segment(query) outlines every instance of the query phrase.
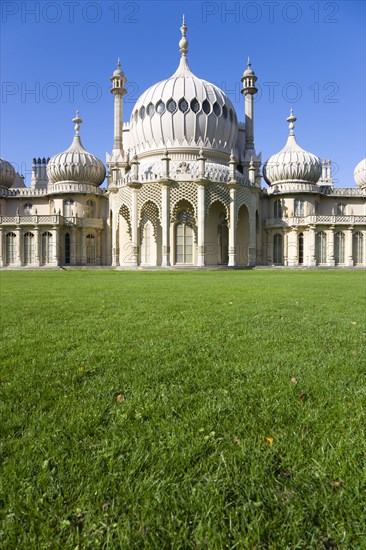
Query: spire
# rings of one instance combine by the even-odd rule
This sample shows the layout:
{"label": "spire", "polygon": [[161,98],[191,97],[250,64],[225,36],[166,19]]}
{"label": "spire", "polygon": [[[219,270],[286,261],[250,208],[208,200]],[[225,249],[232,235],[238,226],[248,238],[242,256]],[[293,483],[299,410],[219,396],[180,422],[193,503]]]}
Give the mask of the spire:
{"label": "spire", "polygon": [[248,56],[247,64],[247,68],[250,69],[251,65],[250,57]]}
{"label": "spire", "polygon": [[182,25],[180,28],[182,35],[182,36],[179,42],[180,52],[180,53],[184,58],[188,52],[188,41],[186,37],[186,33],[188,29],[185,23],[185,17],[183,14]]}
{"label": "spire", "polygon": [[289,127],[290,131],[289,134],[290,136],[294,136],[294,123],[297,119],[293,114],[293,110],[291,107],[290,112],[290,116],[286,119],[289,123]]}
{"label": "spire", "polygon": [[72,119],[72,122],[75,123],[75,136],[77,136],[78,138],[79,134],[80,124],[83,122],[81,118],[79,116],[79,112],[77,109],[75,118]]}
{"label": "spire", "polygon": [[118,58],[117,65],[119,71],[121,67],[120,58],[119,56]]}

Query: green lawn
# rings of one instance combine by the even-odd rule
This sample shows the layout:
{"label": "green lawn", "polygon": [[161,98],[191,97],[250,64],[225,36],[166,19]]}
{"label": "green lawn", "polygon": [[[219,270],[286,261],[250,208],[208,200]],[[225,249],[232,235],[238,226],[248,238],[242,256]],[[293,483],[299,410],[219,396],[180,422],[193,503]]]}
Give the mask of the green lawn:
{"label": "green lawn", "polygon": [[184,548],[329,549],[366,548],[366,496],[365,271],[275,271],[157,272],[65,271],[57,272],[1,272],[1,300],[2,341],[0,376],[0,549],[66,549],[131,548],[176,549]]}

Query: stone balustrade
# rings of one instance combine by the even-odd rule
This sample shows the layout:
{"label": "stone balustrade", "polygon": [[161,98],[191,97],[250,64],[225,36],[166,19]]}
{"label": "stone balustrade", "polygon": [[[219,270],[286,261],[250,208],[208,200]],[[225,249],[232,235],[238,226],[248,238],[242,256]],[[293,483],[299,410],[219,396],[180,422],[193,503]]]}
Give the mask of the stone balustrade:
{"label": "stone balustrade", "polygon": [[265,229],[276,228],[296,226],[317,225],[349,225],[366,224],[366,215],[308,215],[310,216],[285,218],[267,218],[265,221]]}
{"label": "stone balustrade", "polygon": [[55,226],[59,225],[62,226],[87,227],[99,229],[103,229],[103,219],[99,218],[89,218],[67,217],[59,215],[31,215],[27,216],[0,216],[0,226],[27,226],[46,225]]}

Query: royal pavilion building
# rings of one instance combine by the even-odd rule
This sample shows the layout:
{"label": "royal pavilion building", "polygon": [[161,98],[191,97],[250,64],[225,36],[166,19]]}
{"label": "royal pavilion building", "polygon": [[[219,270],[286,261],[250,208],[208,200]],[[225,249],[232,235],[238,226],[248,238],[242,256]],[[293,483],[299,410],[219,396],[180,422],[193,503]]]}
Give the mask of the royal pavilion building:
{"label": "royal pavilion building", "polygon": [[[173,75],[147,89],[136,102],[129,122],[123,122],[123,102],[126,80],[119,63],[111,78],[111,92],[114,98],[114,148],[107,156],[106,165],[84,148],[80,135],[81,117],[74,117],[75,135],[69,148],[49,159],[33,159],[31,186],[26,186],[23,179],[6,160],[0,159],[0,268],[91,266],[111,266],[116,268],[227,267],[279,266],[292,267],[366,267],[366,159],[360,161],[353,172],[357,187],[335,188],[331,178],[331,163],[301,148],[295,136],[295,117],[292,110],[288,118],[289,132],[285,146],[262,165],[261,155],[256,152],[254,136],[254,99],[257,79],[249,61],[242,77],[244,122],[239,122],[231,101],[217,86],[194,75],[188,65],[187,26],[182,21],[179,65]],[[107,178],[107,186],[100,187]]]}

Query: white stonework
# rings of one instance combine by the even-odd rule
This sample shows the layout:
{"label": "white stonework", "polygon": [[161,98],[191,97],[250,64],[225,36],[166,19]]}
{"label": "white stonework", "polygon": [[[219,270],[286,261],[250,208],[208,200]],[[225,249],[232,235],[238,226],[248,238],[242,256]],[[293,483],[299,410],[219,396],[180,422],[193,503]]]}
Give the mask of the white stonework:
{"label": "white stonework", "polygon": [[362,160],[355,169],[356,188],[334,188],[331,176],[331,163],[301,148],[295,139],[293,112],[289,115],[290,134],[284,148],[263,165],[263,176],[269,188],[262,188],[261,155],[256,152],[254,136],[254,98],[257,78],[249,61],[242,77],[244,122],[238,122],[233,105],[222,90],[192,73],[187,63],[188,43],[186,36],[187,28],[183,20],[179,45],[181,57],[177,70],[171,77],[152,86],[141,95],[132,111],[129,123],[123,123],[123,101],[126,79],[119,63],[111,78],[114,101],[114,131],[112,152],[107,155],[107,188],[100,187],[106,174],[103,162],[83,148],[79,134],[81,119],[76,114],[74,140],[69,149],[49,159],[33,159],[31,187],[26,187],[22,178],[7,161],[0,158],[0,267],[112,266],[116,268],[187,267],[202,268],[206,266],[249,267],[260,265],[295,267],[366,267],[366,160]]}

